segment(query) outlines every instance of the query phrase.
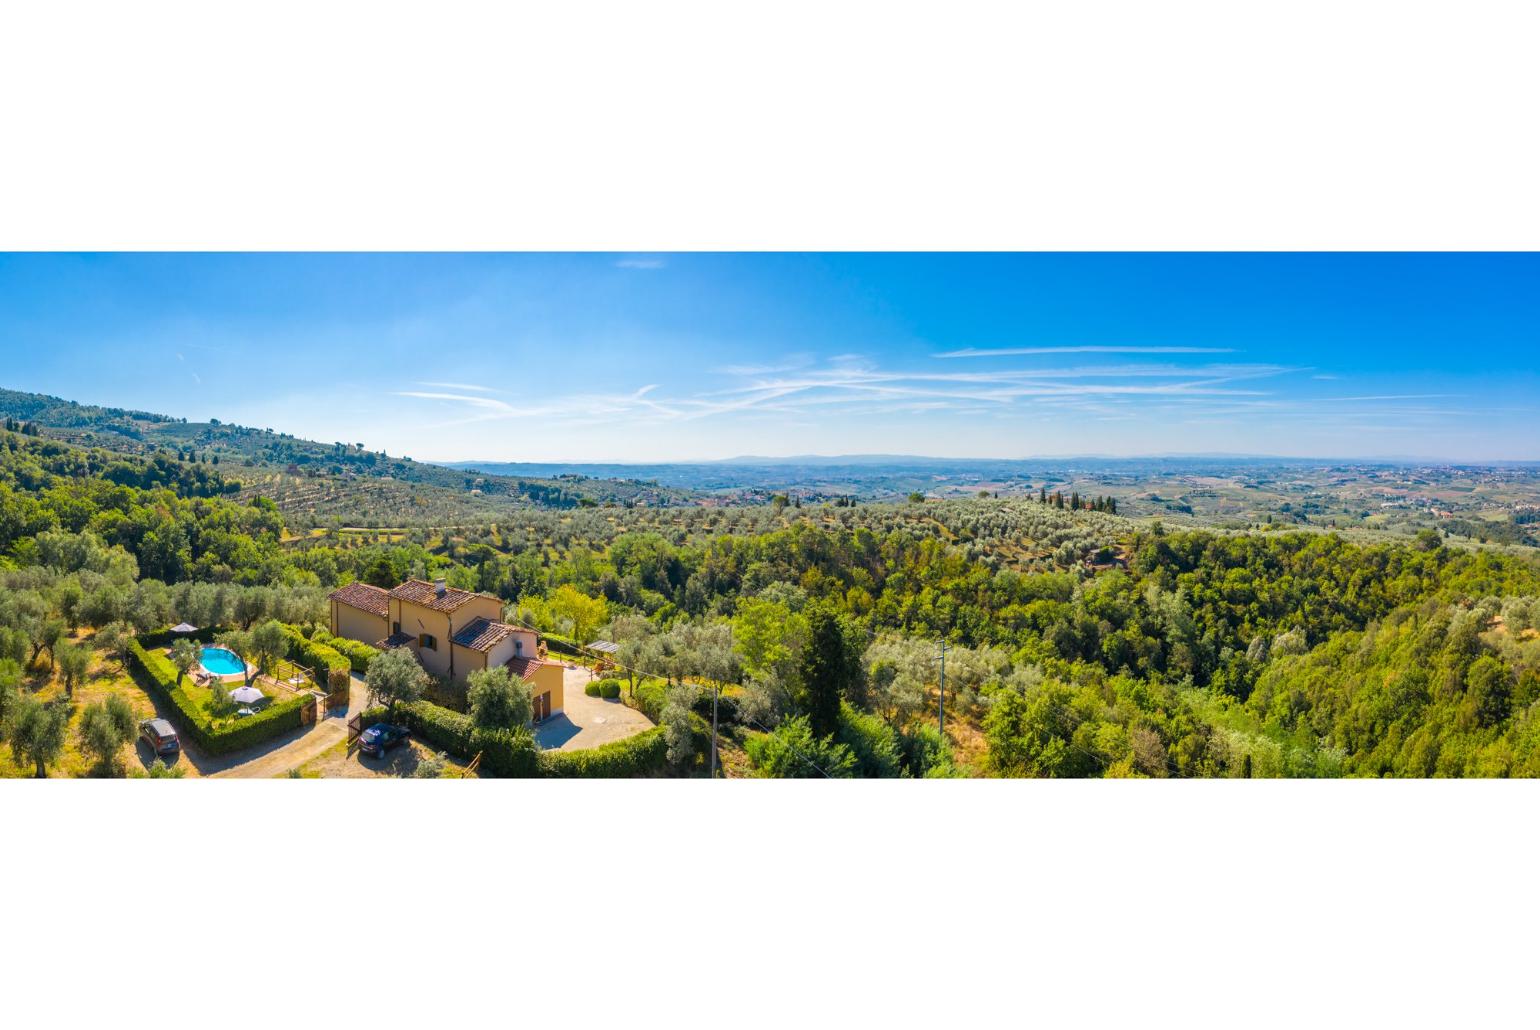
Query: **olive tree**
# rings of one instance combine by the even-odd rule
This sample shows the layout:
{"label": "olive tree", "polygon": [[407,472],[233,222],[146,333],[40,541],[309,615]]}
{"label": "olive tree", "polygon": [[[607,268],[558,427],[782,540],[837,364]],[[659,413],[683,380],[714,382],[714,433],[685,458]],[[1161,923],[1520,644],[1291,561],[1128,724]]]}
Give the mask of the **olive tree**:
{"label": "olive tree", "polygon": [[111,694],[105,702],[87,706],[82,713],[79,726],[83,749],[97,757],[99,768],[110,774],[118,772],[118,757],[123,746],[133,738],[136,720],[132,709],[119,694]]}
{"label": "olive tree", "polygon": [[102,626],[94,636],[93,643],[102,648],[108,656],[116,660],[120,668],[125,664],[128,644],[132,637],[124,623],[114,621]]}
{"label": "olive tree", "polygon": [[533,713],[530,687],[521,679],[514,676],[506,666],[474,671],[468,676],[470,713],[473,721],[478,727],[489,729],[516,729],[529,725]]}
{"label": "olive tree", "polygon": [[397,703],[414,701],[420,698],[428,686],[429,676],[413,653],[408,648],[391,648],[371,659],[366,669],[366,679],[371,704],[386,704],[393,713]]}
{"label": "olive tree", "polygon": [[289,639],[280,623],[269,618],[250,632],[250,642],[251,652],[256,659],[261,672],[267,673],[272,662],[286,657],[289,652]]}
{"label": "olive tree", "polygon": [[[244,660],[246,656],[252,654],[254,649],[254,643],[250,631],[233,630],[220,634],[216,639],[216,643]],[[243,678],[246,685],[250,685],[251,665],[247,661],[243,673]]]}
{"label": "olive tree", "polygon": [[61,704],[45,704],[31,697],[23,697],[13,705],[7,716],[5,731],[10,743],[14,760],[19,765],[32,764],[37,778],[46,778],[48,765],[57,760],[64,747],[69,714],[68,706]]}
{"label": "olive tree", "polygon": [[179,686],[183,677],[199,664],[201,651],[198,645],[189,639],[184,638],[176,641],[173,645],[171,651],[171,661],[178,674],[177,686]]}
{"label": "olive tree", "polygon": [[59,671],[64,680],[66,697],[73,697],[73,690],[77,681],[83,680],[88,672],[91,652],[89,648],[74,644],[61,644],[54,649]]}

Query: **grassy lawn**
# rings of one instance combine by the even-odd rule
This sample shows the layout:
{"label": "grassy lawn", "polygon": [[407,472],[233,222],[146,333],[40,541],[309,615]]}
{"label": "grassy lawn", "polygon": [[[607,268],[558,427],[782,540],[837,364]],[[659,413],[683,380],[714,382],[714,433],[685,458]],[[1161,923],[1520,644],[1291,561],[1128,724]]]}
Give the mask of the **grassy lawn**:
{"label": "grassy lawn", "polygon": [[[258,712],[271,704],[291,698],[299,691],[309,689],[313,686],[310,677],[300,674],[301,683],[293,684],[293,691],[263,681],[257,677],[253,677],[251,685],[261,691],[266,700],[248,705],[243,705],[232,702],[216,703],[213,688],[200,685],[188,678],[182,681],[183,692],[198,705],[199,709],[208,717],[208,725],[212,730],[232,725],[242,719],[236,713],[240,708],[249,707]],[[273,672],[278,675],[299,674],[297,668],[291,668],[289,662],[276,663]],[[225,694],[243,686],[242,680],[232,679],[223,683]]]}
{"label": "grassy lawn", "polygon": [[[75,685],[72,710],[63,754],[48,770],[51,777],[80,777],[94,774],[95,759],[82,751],[79,732],[80,715],[88,705],[104,701],[110,694],[117,694],[127,701],[138,719],[154,717],[155,709],[149,697],[117,662],[95,651],[86,677]],[[64,683],[57,676],[49,673],[45,659],[30,670],[24,685],[26,692],[45,702],[65,697]],[[0,745],[0,777],[30,777],[35,772],[29,762],[19,765],[14,761],[9,744]],[[118,756],[121,770],[139,769],[139,762],[133,757],[134,745],[131,740]],[[89,642],[90,632],[82,631],[68,636],[72,643]]]}
{"label": "grassy lawn", "polygon": [[[64,750],[60,758],[48,767],[50,777],[81,777],[101,774],[94,757],[82,751],[79,729],[81,715],[87,706],[105,701],[108,696],[116,693],[128,702],[138,720],[156,716],[154,701],[116,660],[94,651],[86,677],[75,685]],[[45,657],[29,670],[22,689],[45,703],[65,698],[63,680],[50,671]],[[231,725],[240,719],[233,714],[240,705],[215,706],[212,689],[196,685],[190,678],[183,680],[183,689],[208,716],[212,727]],[[34,771],[30,763],[16,764],[8,744],[0,744],[0,778],[32,777]],[[119,753],[119,774],[142,769],[132,740]],[[312,688],[311,680],[288,661],[276,663],[272,672],[281,677],[301,674],[303,682],[294,686],[295,692]],[[285,700],[293,696],[289,689],[252,681],[270,700],[264,704]],[[67,636],[70,643],[90,643],[92,633],[83,629]],[[240,686],[240,680],[231,680],[226,689]],[[182,766],[195,775],[191,763],[183,761]]]}

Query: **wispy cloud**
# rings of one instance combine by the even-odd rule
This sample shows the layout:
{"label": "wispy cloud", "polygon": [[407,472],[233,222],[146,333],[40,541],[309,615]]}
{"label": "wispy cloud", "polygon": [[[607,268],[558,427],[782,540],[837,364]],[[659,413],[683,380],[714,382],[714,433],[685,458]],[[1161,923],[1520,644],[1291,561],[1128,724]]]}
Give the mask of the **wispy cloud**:
{"label": "wispy cloud", "polygon": [[439,401],[456,402],[467,406],[510,415],[519,414],[518,410],[505,402],[492,397],[429,391],[398,391],[396,396]]}
{"label": "wispy cloud", "polygon": [[615,262],[615,268],[635,270],[657,270],[665,268],[668,263],[662,258],[624,258]]}
{"label": "wispy cloud", "polygon": [[1418,394],[1391,394],[1356,396],[1322,398],[1323,401],[1340,402],[1358,402],[1389,401],[1455,398],[1465,396],[1460,394],[1440,393],[1422,393]]}
{"label": "wispy cloud", "polygon": [[935,358],[960,358],[1092,353],[1119,354],[1208,354],[1234,353],[1234,348],[1214,347],[1179,346],[1086,345],[1082,346],[1056,346],[985,348],[968,347],[934,354]]}
{"label": "wispy cloud", "polygon": [[482,385],[448,382],[428,381],[419,383],[416,385],[435,388],[486,393],[500,393],[505,392]]}
{"label": "wispy cloud", "polygon": [[[729,365],[712,370],[737,381],[719,388],[683,390],[652,381],[628,391],[547,393],[505,399],[489,396],[493,388],[473,384],[425,383],[398,396],[442,404],[452,414],[435,428],[502,420],[539,418],[544,426],[586,430],[598,425],[623,425],[639,433],[655,426],[721,419],[767,426],[808,426],[809,419],[950,417],[973,419],[1077,419],[1114,423],[1141,419],[1164,424],[1247,424],[1259,418],[1274,419],[1281,425],[1365,425],[1410,419],[1442,419],[1457,413],[1451,408],[1420,403],[1459,395],[1400,393],[1304,398],[1268,381],[1312,371],[1307,367],[1261,362],[1178,362],[1059,363],[1051,367],[953,370],[933,366],[885,367],[860,354],[843,354],[816,364]],[[1047,353],[1190,354],[1231,353],[1223,348],[1068,348]]]}

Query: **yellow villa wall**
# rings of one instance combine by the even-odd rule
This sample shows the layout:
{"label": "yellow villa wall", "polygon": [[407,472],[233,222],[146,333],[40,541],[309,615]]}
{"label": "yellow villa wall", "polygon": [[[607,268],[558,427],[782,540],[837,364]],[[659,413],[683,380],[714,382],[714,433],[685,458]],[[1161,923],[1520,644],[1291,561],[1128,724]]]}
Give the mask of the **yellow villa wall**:
{"label": "yellow villa wall", "polygon": [[438,645],[435,651],[411,645],[430,674],[447,678],[451,675],[451,654],[453,658],[453,678],[462,679],[471,672],[486,667],[486,654],[452,644],[452,636],[479,617],[495,621],[500,620],[502,604],[497,598],[478,594],[451,613],[439,612],[421,605],[395,598],[390,601],[390,623],[399,623],[401,631],[416,637],[426,634],[434,636]]}
{"label": "yellow villa wall", "polygon": [[564,671],[562,666],[558,664],[546,663],[536,670],[531,680],[531,691],[532,697],[538,698],[541,693],[551,692],[551,712],[553,716],[564,709]]}
{"label": "yellow villa wall", "polygon": [[358,641],[372,645],[385,638],[389,632],[387,619],[334,600],[331,603],[331,633],[335,636]]}
{"label": "yellow villa wall", "polygon": [[401,632],[417,637],[425,634],[434,636],[438,647],[434,650],[418,647],[415,640],[411,647],[429,673],[441,677],[449,677],[451,645],[451,618],[446,614],[392,597],[390,607],[392,624],[399,624]]}

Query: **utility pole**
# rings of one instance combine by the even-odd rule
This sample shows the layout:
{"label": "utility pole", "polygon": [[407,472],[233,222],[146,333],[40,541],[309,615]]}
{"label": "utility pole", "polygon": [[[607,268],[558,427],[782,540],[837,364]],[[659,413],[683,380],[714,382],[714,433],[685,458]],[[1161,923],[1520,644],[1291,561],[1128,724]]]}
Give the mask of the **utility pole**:
{"label": "utility pole", "polygon": [[945,741],[944,734],[945,675],[945,642],[943,638],[940,647],[940,665],[938,707],[938,727],[943,745]]}
{"label": "utility pole", "polygon": [[719,686],[714,683],[713,688],[712,726],[712,737],[710,769],[710,778],[717,779],[718,755],[717,739]]}

